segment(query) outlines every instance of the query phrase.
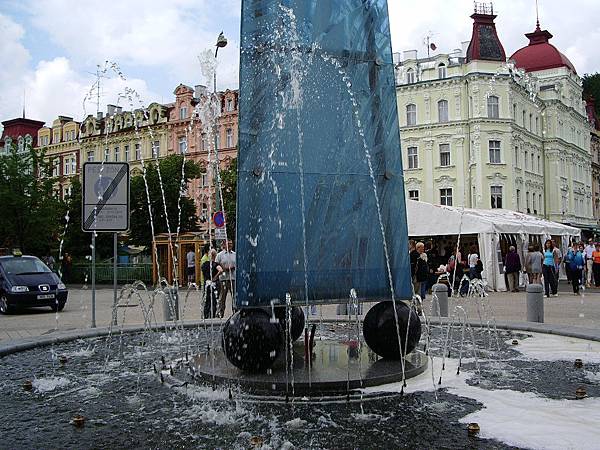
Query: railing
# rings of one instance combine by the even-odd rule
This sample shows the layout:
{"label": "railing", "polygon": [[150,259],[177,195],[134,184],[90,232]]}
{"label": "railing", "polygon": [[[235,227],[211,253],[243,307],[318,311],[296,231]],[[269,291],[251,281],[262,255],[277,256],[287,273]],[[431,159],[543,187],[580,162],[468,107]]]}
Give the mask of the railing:
{"label": "railing", "polygon": [[[129,283],[140,280],[150,284],[152,281],[152,263],[146,263],[144,264],[117,264],[117,279],[118,283]],[[83,283],[87,279],[87,283],[91,282],[91,264],[73,264],[71,278],[70,282],[79,283]],[[96,263],[96,282],[101,284],[105,283],[109,284],[113,282],[113,267],[112,263]]]}

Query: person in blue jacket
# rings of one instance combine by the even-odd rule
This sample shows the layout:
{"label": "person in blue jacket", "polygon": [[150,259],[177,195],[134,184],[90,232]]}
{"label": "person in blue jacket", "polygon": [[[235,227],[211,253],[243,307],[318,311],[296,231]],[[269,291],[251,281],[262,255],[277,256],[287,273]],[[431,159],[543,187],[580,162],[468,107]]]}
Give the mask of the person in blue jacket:
{"label": "person in blue jacket", "polygon": [[574,252],[573,256],[569,262],[569,269],[571,274],[571,278],[573,289],[574,295],[579,295],[579,290],[582,283],[583,270],[585,262],[585,259],[583,253],[583,246],[574,246],[573,250]]}

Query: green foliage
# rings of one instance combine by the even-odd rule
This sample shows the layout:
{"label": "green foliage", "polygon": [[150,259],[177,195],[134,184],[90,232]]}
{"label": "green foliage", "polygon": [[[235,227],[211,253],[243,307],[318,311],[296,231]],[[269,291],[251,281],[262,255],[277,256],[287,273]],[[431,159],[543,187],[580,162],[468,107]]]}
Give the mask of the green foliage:
{"label": "green foliage", "polygon": [[52,165],[44,159],[45,153],[40,150],[35,150],[30,146],[23,152],[17,152],[15,147],[7,154],[0,156],[0,204],[2,208],[0,216],[0,246],[9,248],[18,247],[25,253],[42,256],[50,249],[57,249],[61,233],[64,229],[65,205],[58,197],[54,196],[53,187],[58,179],[52,177]]}
{"label": "green foliage", "polygon": [[[78,177],[73,177],[71,184],[71,195],[67,202],[69,221],[64,238],[63,251],[70,253],[75,260],[82,259],[91,254],[91,233],[82,231],[82,188],[81,183]],[[113,252],[113,240],[112,233],[97,233],[96,242],[96,260],[112,258]]]}
{"label": "green foliage", "polygon": [[225,211],[226,223],[229,239],[235,239],[236,223],[236,209],[237,187],[237,159],[233,159],[228,168],[221,171],[221,181],[223,196],[223,203]]}
{"label": "green foliage", "polygon": [[586,99],[592,96],[595,100],[595,108],[596,112],[600,117],[600,73],[593,74],[587,74],[583,76],[583,84],[584,98]]}
{"label": "green foliage", "polygon": [[[148,196],[149,195],[155,234],[166,233],[168,229],[160,183],[159,173],[155,162],[146,162],[146,177],[148,188],[147,196],[144,178],[140,175],[132,177],[130,189],[131,203],[130,238],[131,244],[147,246],[151,245],[152,237],[148,207]],[[177,232],[179,212],[178,207],[178,201],[181,185],[181,171],[184,158],[180,155],[171,155],[159,161],[160,176],[164,187],[164,195],[171,233]],[[194,202],[189,196],[183,195],[181,199],[181,219],[180,232],[198,230],[198,219]],[[201,165],[186,159],[184,173],[184,184],[186,188],[189,181],[200,177],[202,172]]]}

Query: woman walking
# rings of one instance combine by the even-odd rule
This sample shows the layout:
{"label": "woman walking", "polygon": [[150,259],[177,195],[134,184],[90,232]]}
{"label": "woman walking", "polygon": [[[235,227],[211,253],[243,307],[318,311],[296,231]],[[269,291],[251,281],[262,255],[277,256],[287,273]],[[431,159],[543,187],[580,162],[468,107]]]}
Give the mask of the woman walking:
{"label": "woman walking", "polygon": [[539,249],[539,245],[537,244],[535,245],[530,245],[528,251],[525,261],[525,270],[527,274],[528,278],[529,284],[542,284],[541,278],[543,262],[543,256]]}
{"label": "woman walking", "polygon": [[579,295],[579,288],[583,281],[583,269],[585,262],[583,254],[583,246],[579,247],[575,246],[574,245],[572,258],[569,261],[569,269],[573,290],[574,295]]}
{"label": "woman walking", "polygon": [[[547,240],[544,245],[544,255],[542,271],[544,280],[545,292],[546,297],[550,297],[550,293],[554,297],[558,297],[557,290],[557,286],[555,262],[554,246],[552,240]],[[600,245],[599,247],[599,258],[600,256]],[[599,265],[599,271],[600,269],[600,263]]]}
{"label": "woman walking", "polygon": [[596,250],[592,253],[592,257],[593,263],[592,268],[594,279],[595,288],[596,287],[600,287],[600,243],[596,243],[595,246]]}

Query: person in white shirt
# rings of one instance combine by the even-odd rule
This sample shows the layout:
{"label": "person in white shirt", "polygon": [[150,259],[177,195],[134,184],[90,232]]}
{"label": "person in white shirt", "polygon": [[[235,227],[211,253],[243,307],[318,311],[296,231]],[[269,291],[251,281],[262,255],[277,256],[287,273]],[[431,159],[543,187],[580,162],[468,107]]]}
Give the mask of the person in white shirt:
{"label": "person in white shirt", "polygon": [[595,248],[593,244],[593,240],[590,238],[587,245],[584,250],[584,254],[585,258],[587,275],[586,276],[586,287],[591,287],[592,283],[592,279],[593,271],[592,269],[593,265],[593,260],[592,255],[595,250]]}
{"label": "person in white shirt", "polygon": [[186,255],[187,269],[187,277],[188,285],[195,283],[195,261],[196,257],[194,249],[190,249]]}
{"label": "person in white shirt", "polygon": [[224,317],[227,294],[231,292],[232,302],[232,309],[233,307],[233,301],[235,298],[235,279],[236,255],[233,249],[233,241],[229,240],[222,243],[222,251],[217,254],[216,263],[222,267],[223,271],[220,277],[221,286],[218,309],[219,317]]}

